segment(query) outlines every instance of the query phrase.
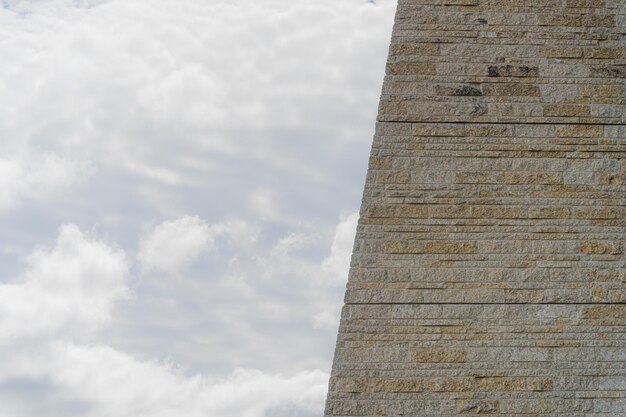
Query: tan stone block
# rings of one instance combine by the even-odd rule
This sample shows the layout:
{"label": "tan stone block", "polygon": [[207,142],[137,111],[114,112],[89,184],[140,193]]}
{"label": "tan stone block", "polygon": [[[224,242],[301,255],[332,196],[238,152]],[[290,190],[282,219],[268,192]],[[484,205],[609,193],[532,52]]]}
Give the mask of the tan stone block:
{"label": "tan stone block", "polygon": [[424,124],[420,123],[413,125],[413,135],[421,137],[459,137],[465,135],[465,130],[463,126],[447,124],[430,124],[426,123]]}
{"label": "tan stone block", "polygon": [[586,98],[607,98],[624,97],[624,87],[619,85],[580,85],[579,88],[581,97]]}
{"label": "tan stone block", "polygon": [[377,171],[375,174],[375,182],[385,184],[404,184],[410,182],[410,173],[403,171]]}
{"label": "tan stone block", "polygon": [[394,100],[392,101],[381,99],[379,106],[379,114],[394,115],[403,115],[407,113],[407,106],[408,102],[404,100]]}
{"label": "tan stone block", "polygon": [[418,254],[425,253],[425,243],[419,241],[393,240],[383,242],[382,247],[383,252],[389,254]]}
{"label": "tan stone block", "polygon": [[476,387],[477,391],[495,392],[508,391],[518,391],[522,390],[525,386],[525,382],[524,378],[516,378],[494,377],[482,377],[480,378],[476,378]]}
{"label": "tan stone block", "polygon": [[586,105],[562,104],[546,104],[543,108],[543,116],[562,117],[575,117],[590,116],[590,107]]}
{"label": "tan stone block", "polygon": [[526,208],[516,207],[494,206],[479,206],[472,208],[472,217],[477,218],[486,219],[495,218],[504,219],[527,218],[528,214]]}
{"label": "tan stone block", "polygon": [[540,90],[537,85],[527,84],[509,84],[492,83],[488,84],[484,84],[483,87],[484,94],[487,96],[531,96],[536,97],[540,96]]}
{"label": "tan stone block", "polygon": [[600,255],[611,254],[618,254],[622,253],[621,246],[619,242],[596,241],[584,241],[580,243],[580,252],[586,254],[596,254]]}
{"label": "tan stone block", "polygon": [[430,43],[423,43],[419,44],[413,43],[403,43],[395,42],[391,44],[390,51],[391,56],[409,56],[413,55],[418,56],[434,56],[439,55],[439,45]]}
{"label": "tan stone block", "polygon": [[580,219],[623,219],[626,215],[626,208],[620,207],[608,207],[604,208],[584,207],[575,207],[574,210],[574,217]]}
{"label": "tan stone block", "polygon": [[428,213],[430,218],[460,218],[469,217],[469,214],[471,211],[470,207],[466,206],[456,205],[439,205],[435,206],[430,206],[428,209]]}
{"label": "tan stone block", "polygon": [[582,26],[582,19],[580,15],[564,14],[541,14],[539,17],[539,26]]}
{"label": "tan stone block", "polygon": [[583,318],[596,319],[603,319],[607,318],[624,319],[626,316],[626,305],[603,305],[601,306],[596,306],[584,308],[582,315]]}
{"label": "tan stone block", "polygon": [[419,62],[399,62],[395,63],[391,63],[387,65],[387,75],[434,75],[436,72],[436,68],[434,64],[425,63]]}
{"label": "tan stone block", "polygon": [[548,58],[578,58],[582,57],[582,48],[574,46],[549,46],[541,49],[541,56]]}
{"label": "tan stone block", "polygon": [[582,15],[582,25],[595,28],[604,27],[615,27],[616,25],[615,17],[612,15],[594,15],[588,14],[590,15]]}
{"label": "tan stone block", "polygon": [[626,173],[598,173],[596,176],[596,182],[601,185],[622,185],[626,184]]}
{"label": "tan stone block", "polygon": [[529,209],[529,218],[547,219],[550,218],[569,218],[571,215],[570,209],[566,207],[544,207],[540,208],[533,208]]}
{"label": "tan stone block", "polygon": [[506,172],[498,176],[497,182],[503,184],[558,184],[563,183],[562,173],[536,173],[514,172]]}
{"label": "tan stone block", "polygon": [[423,205],[405,204],[391,204],[387,205],[373,205],[368,207],[365,211],[363,217],[376,218],[424,218],[428,216],[428,211],[427,207]]}
{"label": "tan stone block", "polygon": [[608,301],[612,303],[626,303],[626,289],[613,289],[615,290],[610,290],[609,293]]}
{"label": "tan stone block", "polygon": [[580,138],[598,138],[604,135],[604,126],[586,125],[556,125],[555,128],[555,133],[557,137]]}
{"label": "tan stone block", "polygon": [[370,381],[369,380],[367,392],[404,393],[415,393],[424,391],[424,384],[421,379],[393,378],[383,378]]}
{"label": "tan stone block", "polygon": [[512,135],[512,127],[508,126],[485,125],[475,124],[469,124],[465,126],[465,135],[469,137],[507,137]]}
{"label": "tan stone block", "polygon": [[433,392],[445,392],[449,393],[454,392],[466,392],[472,390],[472,381],[468,378],[423,378],[422,381],[422,386],[424,391]]}
{"label": "tan stone block", "polygon": [[420,363],[462,363],[466,362],[466,352],[461,350],[449,349],[445,349],[425,348],[413,352],[413,361]]}
{"label": "tan stone block", "polygon": [[526,382],[526,386],[527,390],[532,391],[550,391],[554,390],[554,383],[552,379],[546,378],[528,378]]}
{"label": "tan stone block", "polygon": [[613,47],[615,48],[607,47],[597,47],[588,47],[584,49],[584,57],[591,59],[621,59],[626,58],[626,47]]}
{"label": "tan stone block", "polygon": [[604,6],[604,0],[567,0],[566,3],[566,7],[571,8],[595,8]]}
{"label": "tan stone block", "polygon": [[457,400],[457,414],[470,414],[475,415],[494,414],[499,412],[499,401],[497,400],[466,399]]}
{"label": "tan stone block", "polygon": [[511,391],[549,391],[553,390],[554,385],[552,380],[547,378],[519,377],[484,377],[480,378],[476,378],[476,389],[482,391],[502,392]]}
{"label": "tan stone block", "polygon": [[392,158],[388,157],[382,157],[372,156],[369,161],[369,169],[372,170],[390,170],[392,167]]}
{"label": "tan stone block", "polygon": [[476,242],[466,242],[444,241],[431,241],[426,244],[425,249],[425,253],[444,254],[465,254],[476,253],[478,249]]}

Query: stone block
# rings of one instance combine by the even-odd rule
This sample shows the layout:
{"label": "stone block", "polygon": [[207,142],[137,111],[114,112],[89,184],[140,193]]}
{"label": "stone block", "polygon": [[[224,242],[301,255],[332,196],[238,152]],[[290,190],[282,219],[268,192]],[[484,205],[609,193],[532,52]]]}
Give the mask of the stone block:
{"label": "stone block", "polygon": [[589,116],[591,113],[590,106],[586,105],[562,104],[546,104],[543,109],[543,116],[562,117],[576,117]]}
{"label": "stone block", "polygon": [[604,255],[613,255],[622,253],[621,244],[618,242],[596,241],[582,241],[580,244],[580,252],[585,254]]}
{"label": "stone block", "polygon": [[466,362],[466,354],[464,351],[451,349],[443,349],[429,348],[427,349],[421,349],[413,352],[413,361],[421,363],[462,363]]}
{"label": "stone block", "polygon": [[581,58],[583,53],[582,48],[575,46],[550,46],[542,48],[541,53],[542,56],[548,58]]}
{"label": "stone block", "polygon": [[477,252],[477,246],[476,242],[466,242],[444,241],[433,241],[427,243],[425,247],[425,253],[442,254],[468,254]]}

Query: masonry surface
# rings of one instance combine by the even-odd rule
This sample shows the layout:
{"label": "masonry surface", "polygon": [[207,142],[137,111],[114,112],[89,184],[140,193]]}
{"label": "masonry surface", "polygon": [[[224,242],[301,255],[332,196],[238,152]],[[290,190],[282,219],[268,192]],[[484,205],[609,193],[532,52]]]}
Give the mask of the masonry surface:
{"label": "masonry surface", "polygon": [[626,88],[626,0],[399,0],[392,39],[338,339],[325,414],[329,417],[367,416],[378,417],[421,416],[626,417]]}

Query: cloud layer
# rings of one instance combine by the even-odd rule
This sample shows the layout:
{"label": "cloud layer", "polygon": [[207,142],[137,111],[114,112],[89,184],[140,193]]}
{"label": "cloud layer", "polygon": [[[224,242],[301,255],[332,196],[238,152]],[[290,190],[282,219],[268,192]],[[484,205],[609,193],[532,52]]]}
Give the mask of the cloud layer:
{"label": "cloud layer", "polygon": [[359,205],[395,1],[217,0],[6,0],[0,3],[0,193],[0,271],[0,405],[0,417],[63,416],[99,417],[114,416],[312,417],[321,415],[356,224]]}
{"label": "cloud layer", "polygon": [[[26,386],[45,380],[55,388],[58,403],[67,405],[67,398],[90,409],[85,415],[142,417],[203,416],[207,415],[260,417],[269,412],[306,416],[319,414],[327,386],[328,374],[319,370],[298,372],[288,376],[255,370],[238,369],[224,380],[200,375],[189,375],[169,364],[137,359],[110,346],[76,344],[76,340],[84,340],[85,333],[99,330],[108,323],[116,304],[128,297],[128,266],[125,254],[109,244],[86,236],[74,225],[65,225],[61,230],[53,248],[37,247],[27,259],[27,270],[13,283],[0,285],[0,344],[3,348],[4,365],[0,365],[0,387],[13,392],[13,401],[21,394],[13,386],[17,381],[26,381]],[[8,400],[9,408],[0,412],[2,416],[23,415],[24,409]],[[160,226],[182,225],[201,222],[197,218],[189,217]],[[29,412],[44,412],[34,407]]]}
{"label": "cloud layer", "polygon": [[80,332],[91,331],[110,321],[114,304],[127,295],[126,281],[128,268],[124,253],[100,241],[87,239],[75,225],[67,225],[62,227],[55,245],[52,249],[36,248],[27,259],[27,268],[15,283],[0,285],[0,344],[21,343],[24,337],[39,337],[45,335],[54,335],[64,331]]}

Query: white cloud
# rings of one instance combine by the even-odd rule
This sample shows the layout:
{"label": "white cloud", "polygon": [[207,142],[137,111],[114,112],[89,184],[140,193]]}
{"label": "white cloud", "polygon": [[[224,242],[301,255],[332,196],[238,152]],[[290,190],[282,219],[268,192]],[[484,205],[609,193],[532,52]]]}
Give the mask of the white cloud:
{"label": "white cloud", "polygon": [[27,258],[27,269],[15,283],[0,285],[0,342],[18,341],[25,336],[48,336],[70,329],[75,333],[91,332],[110,320],[114,304],[127,295],[126,281],[128,266],[123,252],[103,242],[87,237],[74,225],[67,225],[62,227],[55,245],[52,249],[38,248]]}
{"label": "white cloud", "polygon": [[48,198],[59,192],[66,191],[79,180],[79,175],[83,176],[90,173],[89,165],[81,164],[74,161],[62,158],[55,154],[49,153],[47,154],[39,154],[15,155],[9,158],[0,158],[0,212],[15,208],[23,199],[38,200]]}
{"label": "white cloud", "polygon": [[335,330],[338,326],[342,302],[340,296],[342,296],[347,282],[359,213],[355,212],[346,215],[342,215],[336,227],[329,255],[323,261],[321,265],[321,272],[318,285],[323,289],[318,297],[316,304],[318,308],[312,318],[314,328],[325,328]]}
{"label": "white cloud", "polygon": [[[276,1],[231,0],[227,1],[170,0],[96,1],[45,0],[36,2],[20,1],[0,10],[0,104],[4,110],[0,125],[4,139],[54,149],[62,156],[77,160],[90,159],[99,167],[108,167],[165,186],[196,184],[199,179],[224,181],[225,177],[207,178],[205,171],[185,168],[183,160],[200,156],[223,165],[226,158],[235,156],[285,172],[328,182],[333,178],[311,162],[335,153],[347,142],[369,143],[395,1],[385,0],[374,5],[364,0]],[[309,152],[299,153],[284,144],[296,137],[320,143],[314,159]]]}
{"label": "white cloud", "polygon": [[[45,381],[52,384],[56,406],[62,408],[64,404],[82,404],[88,408],[90,417],[175,417],[179,416],[250,417],[298,416],[312,417],[321,414],[329,375],[321,370],[292,371],[288,375],[249,369],[237,369],[228,378],[218,378],[200,374],[190,375],[172,364],[138,359],[108,345],[86,345],[73,342],[76,337],[98,330],[110,320],[117,302],[128,295],[127,281],[128,267],[124,253],[107,243],[85,236],[74,224],[61,227],[58,238],[52,248],[37,247],[27,259],[27,268],[16,283],[0,285],[0,343],[5,361],[0,362],[0,379],[5,391],[16,380],[35,383]],[[196,217],[186,217],[157,226],[166,231],[213,230],[215,234],[248,235],[249,227],[239,221],[209,226]],[[279,241],[272,251],[276,259],[288,259],[290,253],[306,248],[312,242],[307,235],[292,235]],[[33,404],[26,413],[11,400],[0,416],[13,417],[41,413],[45,404]],[[24,342],[26,336],[37,336],[37,343]],[[248,306],[253,314],[263,306]],[[25,394],[15,391],[13,400]]]}
{"label": "white cloud", "polygon": [[145,270],[155,269],[170,272],[175,272],[205,251],[214,250],[214,236],[211,232],[209,225],[197,217],[186,216],[180,219],[159,224],[142,239],[138,259]]}
{"label": "white cloud", "polygon": [[[277,415],[293,417],[311,417],[320,415],[326,393],[329,375],[320,371],[306,371],[286,375],[266,373],[258,370],[238,369],[225,379],[208,378],[202,375],[186,375],[174,366],[154,361],[141,361],[107,346],[82,346],[65,342],[55,342],[30,355],[30,373],[22,372],[21,377],[44,379],[51,381],[59,392],[79,402],[89,404],[91,411],[88,415],[94,417],[182,417],[273,417]],[[22,353],[15,353],[14,361],[24,360]]]}
{"label": "white cloud", "polygon": [[356,233],[356,229],[360,213],[356,212],[342,217],[339,223],[336,227],[330,254],[322,263],[322,270],[327,273],[333,281],[341,284],[345,284],[348,275],[353,247]]}
{"label": "white cloud", "polygon": [[246,242],[255,241],[257,232],[245,223],[240,221],[230,221],[210,225],[197,216],[186,216],[175,220],[163,222],[150,230],[141,240],[139,253],[137,257],[144,271],[157,270],[175,274],[202,254],[216,250],[215,240],[221,236],[225,236],[238,240],[244,247]]}

